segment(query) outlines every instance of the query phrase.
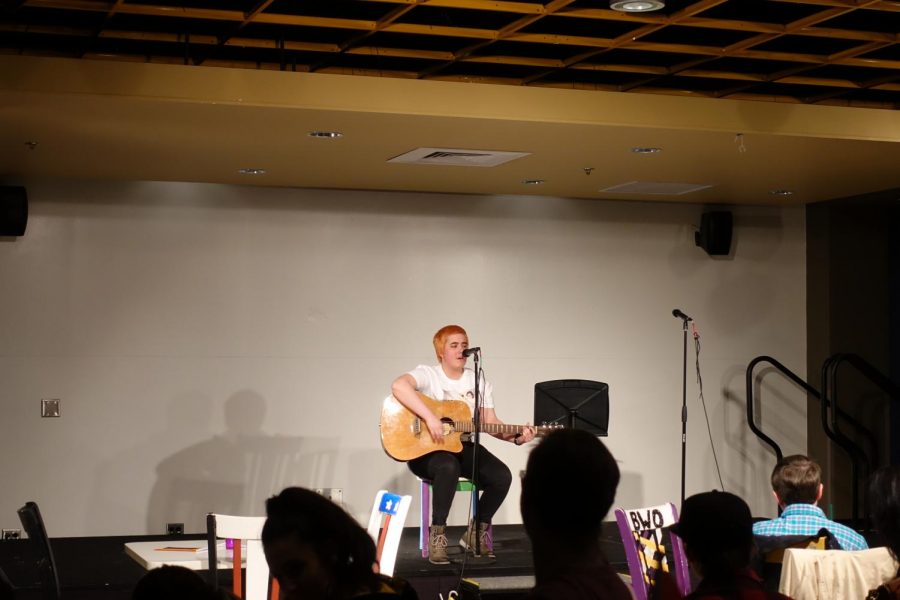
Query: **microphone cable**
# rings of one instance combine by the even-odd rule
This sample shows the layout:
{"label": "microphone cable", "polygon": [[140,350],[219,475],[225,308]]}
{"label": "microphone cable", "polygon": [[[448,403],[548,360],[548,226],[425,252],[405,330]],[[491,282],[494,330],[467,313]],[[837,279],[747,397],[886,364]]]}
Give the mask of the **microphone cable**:
{"label": "microphone cable", "polygon": [[695,323],[692,320],[692,334],[694,339],[695,351],[695,365],[697,381],[699,389],[699,398],[701,402],[706,423],[710,445],[715,463],[716,471],[721,490],[725,491],[716,451],[712,435],[703,389],[700,365],[700,351],[701,349],[700,336]]}

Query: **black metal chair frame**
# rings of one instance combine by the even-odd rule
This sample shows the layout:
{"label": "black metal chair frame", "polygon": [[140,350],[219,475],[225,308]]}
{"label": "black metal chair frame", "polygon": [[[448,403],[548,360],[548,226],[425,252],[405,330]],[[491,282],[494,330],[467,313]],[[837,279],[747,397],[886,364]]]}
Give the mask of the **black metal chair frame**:
{"label": "black metal chair frame", "polygon": [[38,554],[37,569],[44,600],[61,600],[61,590],[55,561],[50,543],[38,505],[34,501],[30,501],[17,511],[24,530],[35,547]]}

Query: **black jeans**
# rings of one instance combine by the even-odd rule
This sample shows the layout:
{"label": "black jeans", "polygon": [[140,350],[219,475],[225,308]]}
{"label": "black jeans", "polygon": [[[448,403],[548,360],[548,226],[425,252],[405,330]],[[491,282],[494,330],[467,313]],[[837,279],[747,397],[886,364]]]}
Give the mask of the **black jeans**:
{"label": "black jeans", "polygon": [[[437,451],[409,461],[408,466],[416,476],[432,481],[432,525],[445,526],[454,497],[459,476],[471,478],[474,453],[474,446],[470,443],[464,443],[462,452],[456,453]],[[478,457],[478,485],[481,493],[478,504],[479,522],[490,523],[509,491],[512,478],[509,468],[483,446],[479,446]]]}

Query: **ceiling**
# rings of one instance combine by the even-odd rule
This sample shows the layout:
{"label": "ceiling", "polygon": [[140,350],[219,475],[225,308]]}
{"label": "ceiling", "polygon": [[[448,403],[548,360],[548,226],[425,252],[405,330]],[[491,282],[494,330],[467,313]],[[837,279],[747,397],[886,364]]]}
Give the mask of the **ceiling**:
{"label": "ceiling", "polygon": [[[79,0],[0,0],[0,179],[7,182],[44,177],[196,181],[301,187],[399,190],[720,203],[808,203],[900,188],[900,2],[887,0],[668,0],[665,10],[639,15],[611,11],[607,0],[497,1],[461,0],[191,0],[182,3]],[[520,151],[528,155],[496,167],[396,165],[390,159],[418,147],[478,151]],[[631,182],[674,190],[677,183],[700,188],[683,194],[604,191]],[[341,131],[338,139],[310,138],[315,130]],[[241,168],[263,168],[264,174],[242,175]],[[632,152],[638,148],[659,148],[652,155]]]}

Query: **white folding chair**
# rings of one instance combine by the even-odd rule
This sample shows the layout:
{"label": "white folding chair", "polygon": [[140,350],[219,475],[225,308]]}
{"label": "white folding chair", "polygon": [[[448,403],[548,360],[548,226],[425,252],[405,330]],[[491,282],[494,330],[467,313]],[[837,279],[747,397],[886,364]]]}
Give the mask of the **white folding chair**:
{"label": "white folding chair", "polygon": [[389,576],[393,575],[396,558],[403,529],[411,502],[411,495],[399,496],[380,489],[376,494],[367,529],[368,533],[376,543],[376,559],[379,564],[380,573]]}
{"label": "white folding chair", "polygon": [[[278,600],[279,592],[277,581],[271,579],[264,553],[261,540],[261,533],[266,517],[237,516],[208,513],[207,518],[207,528],[209,563],[211,582],[218,587],[217,553],[218,539],[233,539],[233,580],[232,591],[239,598],[246,600]],[[243,585],[242,566],[246,567],[246,586]],[[271,594],[269,584],[271,580]]]}

